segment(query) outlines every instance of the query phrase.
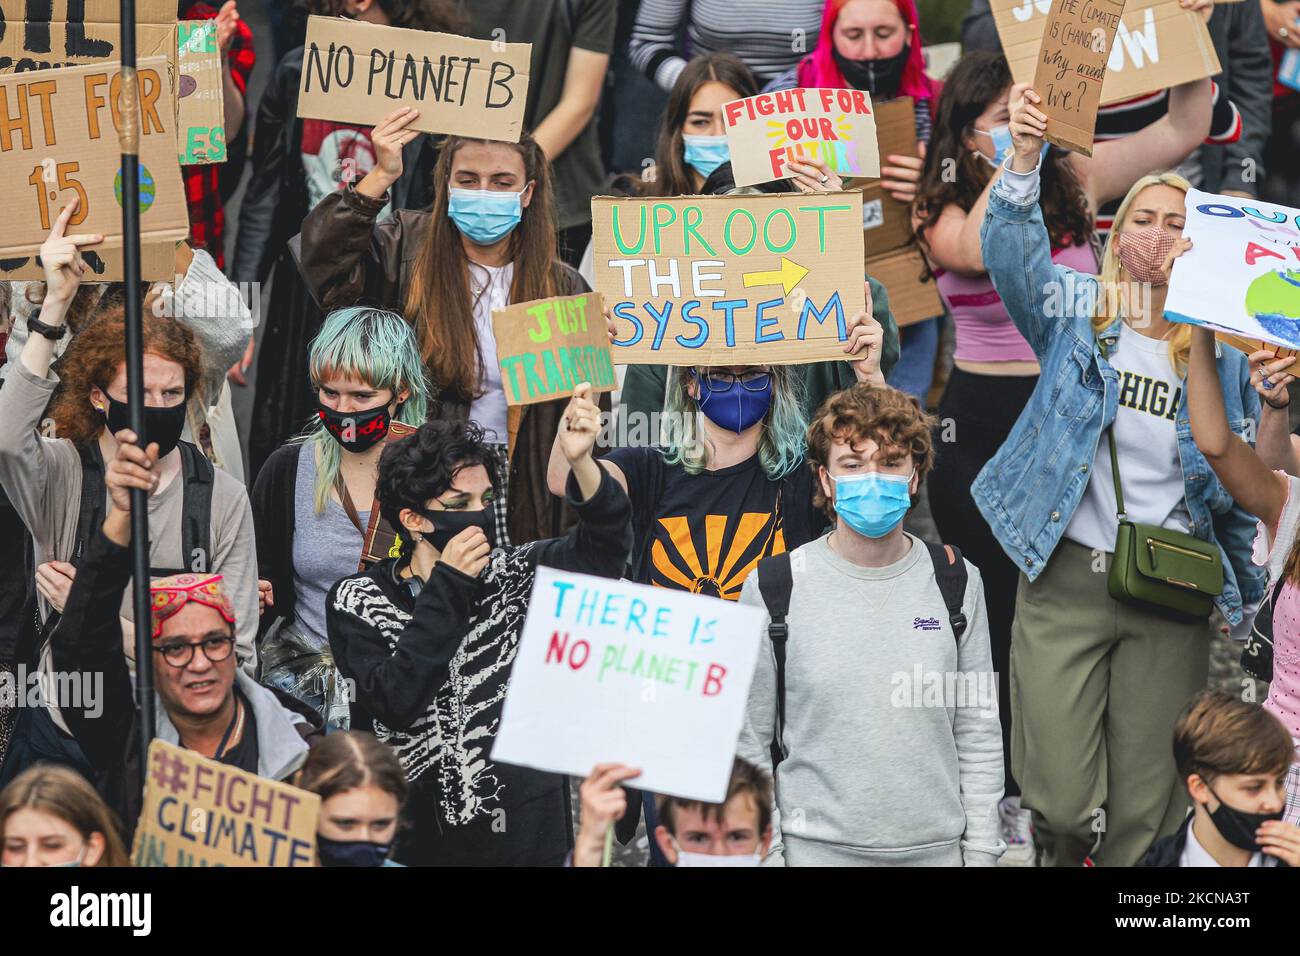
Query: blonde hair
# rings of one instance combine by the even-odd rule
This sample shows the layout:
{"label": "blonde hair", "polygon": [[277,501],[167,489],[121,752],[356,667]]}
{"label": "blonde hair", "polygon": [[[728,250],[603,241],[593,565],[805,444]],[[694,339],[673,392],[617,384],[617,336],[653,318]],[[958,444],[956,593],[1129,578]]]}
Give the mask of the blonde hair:
{"label": "blonde hair", "polygon": [[[1176,189],[1186,195],[1191,186],[1187,179],[1172,170],[1145,175],[1135,182],[1121,203],[1113,218],[1113,225],[1105,246],[1100,269],[1098,292],[1092,324],[1095,337],[1120,317],[1118,306],[1122,267],[1118,254],[1118,240],[1132,203],[1141,192],[1151,186],[1162,185]],[[1180,323],[1174,325],[1167,339],[1171,364],[1180,377],[1186,374],[1191,344],[1192,326]]]}

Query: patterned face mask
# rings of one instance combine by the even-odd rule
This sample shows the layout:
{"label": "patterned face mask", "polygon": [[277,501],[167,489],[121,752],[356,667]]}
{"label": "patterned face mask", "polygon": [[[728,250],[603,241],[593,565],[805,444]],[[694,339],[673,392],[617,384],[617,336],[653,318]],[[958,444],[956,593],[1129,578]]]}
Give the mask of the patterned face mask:
{"label": "patterned face mask", "polygon": [[1132,279],[1158,286],[1168,285],[1168,278],[1163,271],[1163,265],[1177,241],[1177,236],[1165,228],[1153,225],[1124,230],[1118,236],[1118,257],[1125,270]]}

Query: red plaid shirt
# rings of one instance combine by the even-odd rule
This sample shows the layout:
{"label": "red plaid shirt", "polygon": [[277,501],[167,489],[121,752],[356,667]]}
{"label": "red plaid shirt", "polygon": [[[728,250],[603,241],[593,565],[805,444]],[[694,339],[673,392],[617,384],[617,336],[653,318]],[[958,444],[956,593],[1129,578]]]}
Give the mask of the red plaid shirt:
{"label": "red plaid shirt", "polygon": [[[220,164],[184,165],[182,169],[191,228],[190,239],[192,246],[205,249],[213,256],[219,269],[224,267],[224,230],[225,220],[223,204],[219,189]],[[234,83],[243,95],[247,96],[247,84],[255,63],[255,53],[252,33],[245,20],[240,19],[227,57]],[[181,18],[189,20],[202,20],[215,18],[219,8],[206,2],[197,2],[190,5]]]}

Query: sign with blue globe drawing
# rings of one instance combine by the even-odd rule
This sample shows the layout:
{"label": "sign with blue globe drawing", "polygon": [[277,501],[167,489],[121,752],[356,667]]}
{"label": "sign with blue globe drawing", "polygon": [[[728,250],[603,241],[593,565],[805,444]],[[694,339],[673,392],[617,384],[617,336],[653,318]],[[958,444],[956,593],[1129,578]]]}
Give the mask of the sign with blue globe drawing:
{"label": "sign with blue globe drawing", "polygon": [[1289,349],[1300,349],[1300,210],[1252,199],[1211,194],[1192,189],[1187,195],[1184,235],[1192,240],[1192,248],[1174,262],[1164,316],[1171,321],[1197,324]]}
{"label": "sign with blue globe drawing", "polygon": [[[141,163],[138,167],[139,195],[139,210],[142,215],[151,208],[156,197],[156,187],[154,179],[148,168]],[[123,170],[119,167],[114,179],[114,195],[119,206],[123,205]]]}

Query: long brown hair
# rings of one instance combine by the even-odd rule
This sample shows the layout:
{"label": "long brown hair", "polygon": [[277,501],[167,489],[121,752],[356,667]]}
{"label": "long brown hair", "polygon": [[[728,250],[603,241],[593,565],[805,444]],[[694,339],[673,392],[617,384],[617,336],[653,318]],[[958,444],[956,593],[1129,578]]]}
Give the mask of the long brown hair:
{"label": "long brown hair", "polygon": [[724,53],[701,54],[692,59],[682,71],[673,87],[662,115],[655,149],[655,180],[646,191],[648,195],[668,197],[690,195],[696,192],[690,168],[685,165],[682,128],[689,112],[691,103],[700,88],[710,82],[718,82],[733,89],[739,98],[751,97],[759,92],[756,79],[748,67],[734,56]]}
{"label": "long brown hair", "polygon": [[76,829],[86,841],[95,833],[101,833],[105,842],[104,851],[96,865],[102,867],[123,867],[131,865],[124,845],[118,820],[85,778],[66,767],[44,764],[32,767],[17,776],[0,793],[0,838],[2,838],[8,817],[19,810],[29,809],[56,817]]}
{"label": "long brown hair", "polygon": [[[974,207],[994,171],[986,161],[967,149],[963,142],[984,110],[1014,82],[1005,55],[988,51],[972,51],[962,56],[947,77],[939,102],[915,206],[921,221],[915,233],[920,246],[928,252],[926,233],[950,204],[968,212]],[[1083,244],[1091,239],[1094,224],[1085,193],[1065,150],[1050,149],[1042,166],[1041,199],[1043,217],[1053,247]]]}
{"label": "long brown hair", "polygon": [[[96,318],[72,341],[59,363],[60,384],[51,402],[50,414],[55,423],[58,437],[66,438],[79,446],[97,440],[105,425],[105,418],[90,405],[89,392],[93,385],[105,392],[125,360],[125,325],[124,308],[116,306]],[[185,375],[186,401],[193,393],[202,372],[200,347],[192,330],[174,318],[154,315],[146,309],[142,317],[143,350],[181,365]]]}
{"label": "long brown hair", "polygon": [[423,241],[416,256],[405,301],[405,316],[416,328],[422,356],[430,372],[435,396],[444,390],[467,402],[480,395],[484,366],[473,313],[474,303],[470,288],[470,265],[460,232],[447,214],[452,164],[456,153],[467,144],[501,145],[517,151],[523,160],[526,180],[534,183],[532,198],[510,238],[509,258],[515,264],[510,302],[517,303],[568,293],[561,285],[563,270],[557,259],[557,243],[549,162],[531,136],[525,134],[518,144],[451,136],[443,145],[434,172],[434,202]]}

